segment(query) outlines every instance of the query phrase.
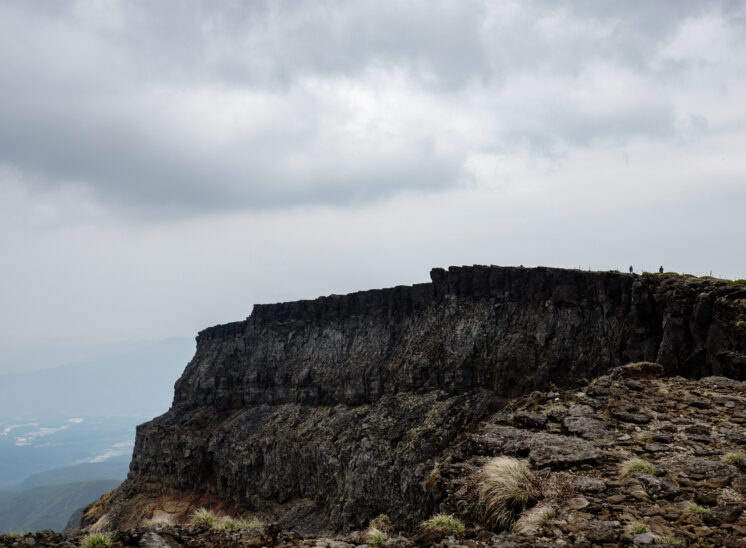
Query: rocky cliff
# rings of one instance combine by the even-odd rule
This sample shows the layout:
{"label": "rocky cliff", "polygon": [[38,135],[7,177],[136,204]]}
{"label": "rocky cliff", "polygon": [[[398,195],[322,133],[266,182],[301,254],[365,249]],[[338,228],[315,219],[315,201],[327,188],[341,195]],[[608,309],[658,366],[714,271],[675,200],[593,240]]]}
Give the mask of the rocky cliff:
{"label": "rocky cliff", "polygon": [[446,452],[484,425],[480,423],[512,398],[532,391],[574,386],[624,363],[648,360],[663,364],[666,375],[746,377],[746,286],[724,281],[672,275],[636,275],[543,268],[511,268],[476,266],[433,270],[430,283],[271,305],[257,305],[247,320],[210,328],[198,334],[196,354],[176,384],[173,406],[167,413],[139,427],[130,473],[122,486],[87,509],[85,521],[127,526],[164,512],[178,520],[197,505],[209,504],[231,511],[256,511],[280,520],[284,526],[305,530],[358,528],[383,511],[400,527],[412,527],[447,501],[427,483]]}

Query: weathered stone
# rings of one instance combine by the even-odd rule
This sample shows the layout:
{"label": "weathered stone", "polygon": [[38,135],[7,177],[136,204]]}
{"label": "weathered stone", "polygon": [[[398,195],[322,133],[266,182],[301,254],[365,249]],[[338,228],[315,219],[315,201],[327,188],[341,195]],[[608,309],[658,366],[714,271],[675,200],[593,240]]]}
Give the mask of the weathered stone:
{"label": "weathered stone", "polygon": [[607,428],[609,424],[604,421],[583,416],[567,416],[562,423],[569,432],[591,440],[612,438],[613,434]]}
{"label": "weathered stone", "polygon": [[547,417],[543,415],[529,412],[521,411],[514,414],[512,418],[515,424],[522,427],[533,428],[544,428],[547,422]]}
{"label": "weathered stone", "polygon": [[719,505],[705,514],[703,518],[705,522],[710,525],[717,525],[727,523],[733,523],[740,517],[744,510],[744,504],[726,504],[724,505]]}
{"label": "weathered stone", "polygon": [[582,531],[587,539],[595,543],[610,543],[616,541],[620,534],[620,522],[616,521],[593,521],[585,523]]}
{"label": "weathered stone", "polygon": [[573,484],[579,491],[584,492],[592,492],[596,493],[605,490],[606,486],[606,482],[603,479],[591,478],[583,476],[580,476],[574,479]]}
{"label": "weathered stone", "polygon": [[658,477],[644,474],[636,476],[637,481],[641,484],[646,493],[653,499],[659,499],[672,498],[680,493],[680,489],[675,485]]}
{"label": "weathered stone", "polygon": [[536,436],[530,440],[529,445],[530,449],[529,458],[534,465],[541,468],[547,466],[555,469],[559,469],[586,463],[595,462],[600,456],[599,451],[591,444],[578,440],[561,436],[546,434],[542,436]]}
{"label": "weathered stone", "polygon": [[141,538],[138,545],[142,548],[173,548],[180,545],[179,544],[166,542],[168,541],[155,532],[149,531],[144,534]]}
{"label": "weathered stone", "polygon": [[651,545],[655,544],[656,536],[649,532],[644,533],[635,535],[633,540],[634,544],[638,546]]}
{"label": "weathered stone", "polygon": [[686,464],[683,473],[688,477],[700,480],[706,480],[708,484],[723,486],[728,485],[735,474],[734,468],[728,465],[718,461],[706,460],[696,460]]}

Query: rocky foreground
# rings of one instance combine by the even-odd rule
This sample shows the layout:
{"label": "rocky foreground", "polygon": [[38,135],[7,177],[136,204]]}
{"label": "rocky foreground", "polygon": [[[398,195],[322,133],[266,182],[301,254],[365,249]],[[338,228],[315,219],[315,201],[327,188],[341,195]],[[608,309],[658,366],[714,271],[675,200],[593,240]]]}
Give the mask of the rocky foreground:
{"label": "rocky foreground", "polygon": [[[267,524],[248,530],[216,531],[205,525],[166,525],[140,526],[110,533],[113,546],[172,547],[257,546],[309,546],[345,548],[380,542],[380,546],[507,546],[594,546],[669,545],[746,547],[746,383],[718,376],[694,380],[677,377],[661,378],[662,366],[644,363],[614,369],[579,390],[539,392],[515,400],[482,420],[457,443],[448,447],[427,477],[423,504],[462,519],[467,529],[457,532],[419,527],[402,532],[390,531],[386,540],[371,538],[365,529],[332,536],[305,535],[282,529],[269,514],[262,516]],[[527,463],[537,494],[522,507],[513,507],[505,525],[493,527],[478,494],[485,464],[499,456],[513,456]],[[0,546],[81,546],[86,530],[60,534],[45,532],[15,536],[0,536]],[[547,509],[528,521],[524,519],[536,508]]]}

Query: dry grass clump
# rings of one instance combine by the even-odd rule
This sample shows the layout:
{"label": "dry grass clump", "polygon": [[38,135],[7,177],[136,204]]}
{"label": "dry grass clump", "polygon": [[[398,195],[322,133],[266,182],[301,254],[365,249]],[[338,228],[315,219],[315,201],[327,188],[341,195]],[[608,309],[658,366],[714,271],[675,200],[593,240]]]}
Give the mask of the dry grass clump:
{"label": "dry grass clump", "polygon": [[636,458],[623,462],[620,467],[620,478],[625,478],[634,475],[639,474],[656,475],[657,471],[654,465],[642,459]]}
{"label": "dry grass clump", "polygon": [[525,511],[515,523],[513,527],[514,532],[520,534],[534,534],[549,520],[556,516],[556,508],[550,503],[543,502],[530,509]]}
{"label": "dry grass clump", "polygon": [[369,545],[374,547],[374,548],[379,546],[388,539],[388,535],[383,531],[374,527],[370,527],[367,531],[366,535],[367,539]]}
{"label": "dry grass clump", "polygon": [[142,526],[146,528],[152,528],[159,529],[163,527],[173,526],[173,519],[169,516],[160,516],[145,520],[142,522]]}
{"label": "dry grass clump", "polygon": [[453,533],[463,532],[465,530],[465,526],[463,522],[451,514],[437,514],[422,523],[423,528]]}
{"label": "dry grass clump", "polygon": [[263,526],[263,524],[260,520],[254,517],[248,518],[241,518],[235,519],[228,516],[223,516],[218,518],[213,528],[221,531],[244,530],[248,530]]}
{"label": "dry grass clump", "polygon": [[240,530],[248,530],[263,526],[262,521],[255,517],[239,518],[235,518],[228,516],[220,516],[209,510],[203,507],[195,511],[191,516],[190,523],[195,524],[201,524],[206,525],[212,529],[221,531]]}
{"label": "dry grass clump", "polygon": [[393,527],[390,519],[387,514],[379,514],[377,517],[370,521],[369,528],[377,529],[384,532],[384,533],[391,534],[393,533]]}
{"label": "dry grass clump", "polygon": [[502,456],[491,459],[480,469],[477,489],[479,503],[483,507],[485,520],[490,527],[498,526],[504,528],[508,527],[514,520],[517,515],[540,499],[541,493],[535,482],[535,476],[525,463],[514,458]]}
{"label": "dry grass clump", "polygon": [[112,539],[108,534],[100,532],[92,532],[84,537],[81,542],[81,548],[104,548],[108,547],[112,545]]}

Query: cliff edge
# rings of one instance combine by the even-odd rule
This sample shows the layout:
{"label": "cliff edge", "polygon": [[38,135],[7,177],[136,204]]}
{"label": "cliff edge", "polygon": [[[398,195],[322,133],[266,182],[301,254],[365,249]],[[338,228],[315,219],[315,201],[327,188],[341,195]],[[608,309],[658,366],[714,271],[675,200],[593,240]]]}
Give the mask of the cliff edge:
{"label": "cliff edge", "polygon": [[638,275],[545,268],[474,266],[432,270],[430,283],[330,296],[308,301],[256,306],[247,320],[205,329],[197,336],[197,352],[176,384],[173,406],[166,414],[138,427],[131,469],[126,482],[87,509],[83,521],[124,528],[163,513],[179,521],[197,506],[208,505],[232,512],[255,511],[280,521],[284,527],[305,531],[358,529],[379,513],[386,512],[398,527],[411,528],[449,502],[446,497],[435,495],[429,482],[435,464],[509,400],[532,391],[571,387],[629,362],[649,361],[661,363],[667,376],[746,378],[746,286],[717,280],[674,275]]}

